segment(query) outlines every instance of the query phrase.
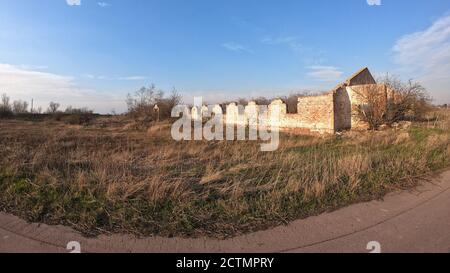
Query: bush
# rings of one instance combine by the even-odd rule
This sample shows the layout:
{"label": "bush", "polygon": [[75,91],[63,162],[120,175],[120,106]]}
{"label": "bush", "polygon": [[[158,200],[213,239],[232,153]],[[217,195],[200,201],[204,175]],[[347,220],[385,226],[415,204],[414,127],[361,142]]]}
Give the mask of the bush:
{"label": "bush", "polygon": [[89,124],[94,118],[94,116],[93,111],[86,108],[73,108],[69,105],[60,119],[63,121],[68,124],[76,125],[80,125]]}
{"label": "bush", "polygon": [[10,98],[5,94],[3,94],[1,98],[0,111],[0,118],[8,118],[12,116],[13,115],[12,108],[10,104]]}
{"label": "bush", "polygon": [[76,114],[64,115],[61,120],[66,123],[72,125],[84,125],[88,124],[93,120],[94,116],[95,115],[91,114],[86,113],[84,114]]}
{"label": "bush", "polygon": [[410,80],[407,82],[403,82],[395,76],[386,75],[386,76],[380,79],[380,82],[385,84],[393,93],[393,99],[388,102],[388,110],[386,118],[386,122],[390,124],[404,120],[417,121],[423,120],[425,116],[431,109],[431,99],[427,91],[420,83]]}
{"label": "bush", "polygon": [[27,113],[28,105],[29,104],[25,101],[18,100],[20,101],[14,101],[13,104],[13,113],[16,114],[23,114]]}
{"label": "bush", "polygon": [[0,106],[0,119],[9,118],[13,116],[13,112],[2,108]]}
{"label": "bush", "polygon": [[424,119],[427,112],[431,109],[430,98],[425,88],[420,83],[411,81],[403,82],[396,77],[388,75],[378,81],[386,85],[388,94],[381,92],[378,86],[370,87],[363,93],[358,93],[366,103],[358,107],[359,117],[361,120],[368,123],[371,129],[377,129],[383,124],[391,125],[391,124],[406,120],[411,121],[418,121]]}
{"label": "bush", "polygon": [[[153,84],[148,87],[143,87],[134,93],[134,95],[128,94],[126,102],[128,107],[128,115],[137,120],[148,122],[154,121],[158,119],[162,120],[169,119],[171,115],[172,108],[181,103],[181,97],[175,89],[172,91],[171,95],[167,98],[164,97],[164,91],[155,89],[157,88]],[[156,105],[159,110],[158,111],[155,109]]]}
{"label": "bush", "polygon": [[52,114],[53,114],[57,113],[60,106],[60,104],[58,103],[52,102],[51,101],[47,110],[47,113]]}

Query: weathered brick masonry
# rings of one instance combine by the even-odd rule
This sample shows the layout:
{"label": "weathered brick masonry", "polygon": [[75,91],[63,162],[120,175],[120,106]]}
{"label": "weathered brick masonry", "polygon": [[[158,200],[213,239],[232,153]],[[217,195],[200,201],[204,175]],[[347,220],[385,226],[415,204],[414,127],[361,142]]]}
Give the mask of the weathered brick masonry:
{"label": "weathered brick masonry", "polygon": [[[393,92],[387,88],[385,84],[377,84],[368,68],[364,68],[353,75],[344,82],[340,84],[326,94],[316,96],[300,97],[298,100],[297,114],[288,114],[286,104],[281,100],[275,100],[269,106],[269,116],[272,111],[279,111],[279,120],[270,120],[269,123],[278,125],[281,129],[288,130],[292,130],[304,133],[310,132],[321,133],[333,133],[344,130],[357,129],[367,129],[368,125],[359,118],[359,109],[367,104],[367,99],[372,92],[378,93],[379,97],[385,98],[380,106],[380,111],[387,109],[388,102],[393,96]],[[240,119],[237,105],[234,102],[226,107],[226,111],[225,122],[235,124],[245,124],[244,119]],[[256,106],[255,102],[251,102],[245,108],[245,113],[253,113],[257,112]],[[192,113],[198,113],[196,109]]]}

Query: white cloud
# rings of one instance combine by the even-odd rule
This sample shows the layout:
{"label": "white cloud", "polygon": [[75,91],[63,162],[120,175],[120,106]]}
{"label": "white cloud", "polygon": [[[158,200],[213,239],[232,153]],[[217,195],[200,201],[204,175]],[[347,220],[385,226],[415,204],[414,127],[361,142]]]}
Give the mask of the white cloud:
{"label": "white cloud", "polygon": [[367,4],[371,6],[380,6],[382,4],[381,1],[382,0],[367,0]]}
{"label": "white cloud", "polygon": [[231,19],[231,23],[237,27],[244,30],[256,33],[260,33],[264,32],[264,29],[261,27],[248,20],[241,18],[236,17],[232,17]]}
{"label": "white cloud", "polygon": [[135,81],[146,80],[150,78],[146,76],[134,75],[132,76],[116,77],[102,75],[84,74],[80,76],[91,80],[108,80],[113,81],[117,80],[122,81]]}
{"label": "white cloud", "polygon": [[272,45],[286,45],[296,52],[300,52],[304,50],[305,49],[296,37],[291,36],[288,36],[284,37],[279,37],[275,38],[267,37],[261,40],[263,44]]}
{"label": "white cloud", "polygon": [[44,70],[48,69],[48,66],[39,65],[23,64],[21,65],[18,66],[18,67],[25,70]]}
{"label": "white cloud", "polygon": [[149,78],[145,76],[128,76],[126,77],[120,77],[117,79],[121,80],[134,81],[145,80]]}
{"label": "white cloud", "polygon": [[300,42],[298,38],[294,36],[281,36],[276,38],[270,37],[266,37],[260,40],[262,43],[271,46],[276,46],[285,47],[292,51],[296,56],[300,57],[300,60],[306,65],[313,65],[318,63],[322,63],[326,62],[326,57],[325,59],[326,52],[319,47],[315,46],[316,47],[307,46]]}
{"label": "white cloud", "polygon": [[438,101],[450,102],[450,14],[438,19],[427,29],[403,36],[398,40],[393,48],[395,63],[399,65],[403,73],[410,75],[424,84]]}
{"label": "white cloud", "polygon": [[310,67],[306,67],[311,71],[307,75],[315,80],[322,81],[337,81],[342,78],[343,73],[338,67],[330,66],[308,66]]}
{"label": "white cloud", "polygon": [[99,2],[97,3],[98,5],[99,6],[103,8],[110,6],[110,4],[106,2]]}
{"label": "white cloud", "polygon": [[228,42],[221,45],[224,48],[230,51],[239,52],[244,52],[251,53],[253,52],[244,46],[240,44],[232,42]]}
{"label": "white cloud", "polygon": [[86,74],[82,74],[84,75],[81,75],[81,77],[93,80],[110,80],[111,78],[107,76],[101,75]]}
{"label": "white cloud", "polygon": [[36,107],[40,106],[45,110],[51,100],[61,103],[62,107],[66,107],[69,105],[76,107],[87,107],[101,113],[108,113],[113,107],[118,111],[125,111],[124,95],[115,95],[77,86],[73,77],[65,76],[38,71],[24,69],[19,66],[7,64],[0,64],[0,93],[6,93],[13,100],[21,100],[30,101],[34,98],[34,103]]}
{"label": "white cloud", "polygon": [[72,6],[80,6],[81,4],[81,0],[66,0],[67,5]]}

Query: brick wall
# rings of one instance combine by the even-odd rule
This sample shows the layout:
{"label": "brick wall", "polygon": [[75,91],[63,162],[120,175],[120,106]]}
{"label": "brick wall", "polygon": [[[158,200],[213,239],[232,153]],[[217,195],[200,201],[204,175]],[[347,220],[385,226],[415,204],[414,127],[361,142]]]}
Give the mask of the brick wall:
{"label": "brick wall", "polygon": [[[331,133],[342,130],[353,129],[367,129],[368,124],[360,120],[358,108],[367,104],[366,100],[368,92],[376,92],[386,97],[386,104],[382,107],[387,107],[388,94],[388,90],[386,86],[382,84],[372,84],[348,86],[344,84],[337,88],[332,92],[318,96],[302,97],[298,99],[298,114],[287,114],[286,105],[282,100],[274,100],[268,107],[269,117],[265,124],[278,126],[282,129],[298,129],[306,132]],[[257,106],[255,102],[251,102],[245,108],[239,107],[234,103],[227,105],[227,112],[224,116],[224,122],[231,124],[248,125],[248,120],[244,118],[244,112],[248,117],[253,115],[257,116],[260,114]],[[274,111],[278,111],[279,120],[271,120],[269,114]]]}
{"label": "brick wall", "polygon": [[315,131],[329,133],[334,133],[334,104],[333,93],[329,93],[321,96],[304,97],[299,98],[298,107],[298,114],[294,115],[295,119],[299,120],[301,125],[300,128],[306,128]]}
{"label": "brick wall", "polygon": [[359,112],[358,107],[364,107],[367,103],[367,97],[369,92],[376,93],[380,96],[382,96],[384,101],[382,103],[381,108],[387,110],[388,96],[388,90],[385,84],[370,84],[366,85],[346,87],[351,103],[352,107],[351,112],[351,129],[360,129],[364,130],[368,128],[368,124],[362,121],[359,116]]}
{"label": "brick wall", "polygon": [[336,131],[340,131],[344,130],[351,129],[352,125],[351,119],[352,107],[349,94],[343,85],[334,91],[334,125]]}

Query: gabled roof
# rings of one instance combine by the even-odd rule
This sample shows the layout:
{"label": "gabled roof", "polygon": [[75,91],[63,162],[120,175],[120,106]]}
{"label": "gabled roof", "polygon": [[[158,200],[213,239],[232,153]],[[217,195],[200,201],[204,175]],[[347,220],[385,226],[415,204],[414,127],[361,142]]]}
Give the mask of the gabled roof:
{"label": "gabled roof", "polygon": [[[367,66],[366,67],[361,69],[355,73],[345,81],[341,83],[340,83],[329,92],[330,93],[336,93],[339,89],[344,88],[347,86],[364,85],[372,84],[376,84],[376,82]],[[358,78],[361,78],[364,83],[358,82]],[[365,74],[366,78],[363,78]]]}
{"label": "gabled roof", "polygon": [[361,69],[356,72],[348,78],[347,78],[346,82],[349,82],[364,72],[367,71],[370,73],[369,69],[367,68],[369,67],[365,67]]}
{"label": "gabled roof", "polygon": [[356,83],[359,84],[376,84],[376,82],[367,66],[363,68],[355,73],[344,82],[349,86],[354,84],[354,81],[359,80],[357,79],[365,75],[366,77],[366,82],[362,83]]}

